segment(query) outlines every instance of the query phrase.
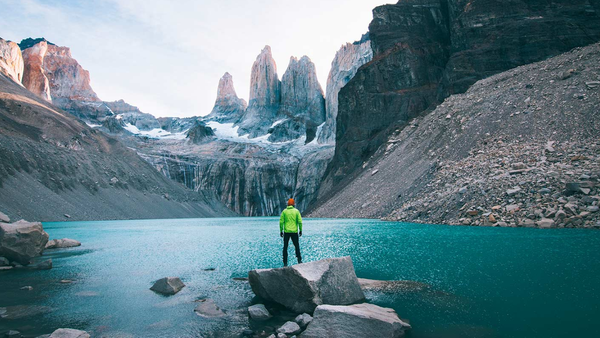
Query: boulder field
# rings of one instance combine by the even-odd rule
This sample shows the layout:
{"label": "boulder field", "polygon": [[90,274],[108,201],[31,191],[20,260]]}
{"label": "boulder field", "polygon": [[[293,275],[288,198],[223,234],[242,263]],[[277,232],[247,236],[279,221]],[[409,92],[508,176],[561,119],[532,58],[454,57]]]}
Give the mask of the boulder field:
{"label": "boulder field", "polygon": [[[396,312],[392,309],[365,303],[365,297],[350,257],[328,259],[281,268],[253,270],[249,272],[250,286],[259,299],[271,304],[282,306],[288,310],[299,314],[294,321],[289,321],[276,329],[277,335],[272,337],[299,335],[305,337],[402,337],[411,326],[399,318]],[[263,304],[257,304],[249,307],[248,311],[251,319],[257,321],[268,320],[272,316]]]}

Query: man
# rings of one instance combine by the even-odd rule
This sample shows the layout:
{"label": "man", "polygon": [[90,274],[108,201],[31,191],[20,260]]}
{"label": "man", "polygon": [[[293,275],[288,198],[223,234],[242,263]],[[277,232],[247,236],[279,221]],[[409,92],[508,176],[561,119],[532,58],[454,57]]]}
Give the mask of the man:
{"label": "man", "polygon": [[299,244],[299,236],[302,236],[302,218],[299,210],[294,207],[295,203],[294,199],[290,198],[288,201],[288,206],[283,211],[280,218],[280,236],[284,238],[283,259],[284,266],[288,266],[288,249],[289,239],[291,238],[295,247],[295,251],[298,263],[302,263],[302,261]]}

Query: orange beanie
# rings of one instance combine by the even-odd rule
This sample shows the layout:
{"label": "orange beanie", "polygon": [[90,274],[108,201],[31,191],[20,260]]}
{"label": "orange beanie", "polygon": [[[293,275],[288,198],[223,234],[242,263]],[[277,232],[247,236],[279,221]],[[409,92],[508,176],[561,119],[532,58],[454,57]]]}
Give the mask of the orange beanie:
{"label": "orange beanie", "polygon": [[292,206],[295,205],[295,202],[293,198],[290,198],[288,201],[288,206]]}

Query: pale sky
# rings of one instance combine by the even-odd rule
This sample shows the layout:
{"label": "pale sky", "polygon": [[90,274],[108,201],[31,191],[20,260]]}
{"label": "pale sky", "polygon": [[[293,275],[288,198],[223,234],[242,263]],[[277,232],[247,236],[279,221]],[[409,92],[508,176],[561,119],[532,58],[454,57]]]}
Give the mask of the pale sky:
{"label": "pale sky", "polygon": [[231,73],[238,96],[248,100],[251,65],[265,45],[270,45],[277,64],[280,80],[287,67],[290,57],[308,55],[316,65],[319,80],[324,91],[331,63],[336,52],[343,44],[357,40],[367,31],[374,6],[397,2],[392,0],[158,0],[0,0],[2,15],[0,22],[0,37],[18,42],[27,37],[44,37],[57,45],[70,47],[74,58],[86,69],[90,71],[92,86],[101,99],[107,101],[122,99],[157,117],[207,115],[214,104],[219,79],[226,72]]}

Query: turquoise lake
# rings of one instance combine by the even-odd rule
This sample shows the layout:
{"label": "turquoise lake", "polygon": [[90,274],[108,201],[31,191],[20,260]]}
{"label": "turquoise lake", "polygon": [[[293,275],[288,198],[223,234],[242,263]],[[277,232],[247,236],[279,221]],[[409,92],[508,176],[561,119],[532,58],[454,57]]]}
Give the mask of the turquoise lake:
{"label": "turquoise lake", "polygon": [[[21,310],[20,318],[0,319],[0,334],[13,328],[30,337],[51,332],[60,326],[86,330],[95,337],[237,337],[249,325],[245,309],[252,301],[253,295],[247,282],[233,279],[246,276],[250,269],[281,266],[282,240],[279,236],[278,218],[224,218],[218,219],[190,219],[43,223],[51,238],[72,238],[82,242],[82,247],[47,251],[42,258],[52,258],[55,268],[45,271],[0,271],[0,306]],[[580,229],[487,228],[408,224],[366,220],[306,219],[301,244],[304,262],[347,255],[352,257],[358,277],[385,280],[409,280],[428,284],[427,289],[393,294],[366,292],[369,302],[394,309],[414,327],[406,337],[600,337],[600,231]],[[148,290],[154,281],[166,276],[179,276],[187,286],[179,294],[169,297],[162,296]],[[212,298],[229,315],[222,319],[205,319],[194,314],[195,299]],[[296,262],[290,242],[290,262]],[[32,291],[19,290],[26,285],[35,287]],[[74,280],[67,284],[60,280]]]}

